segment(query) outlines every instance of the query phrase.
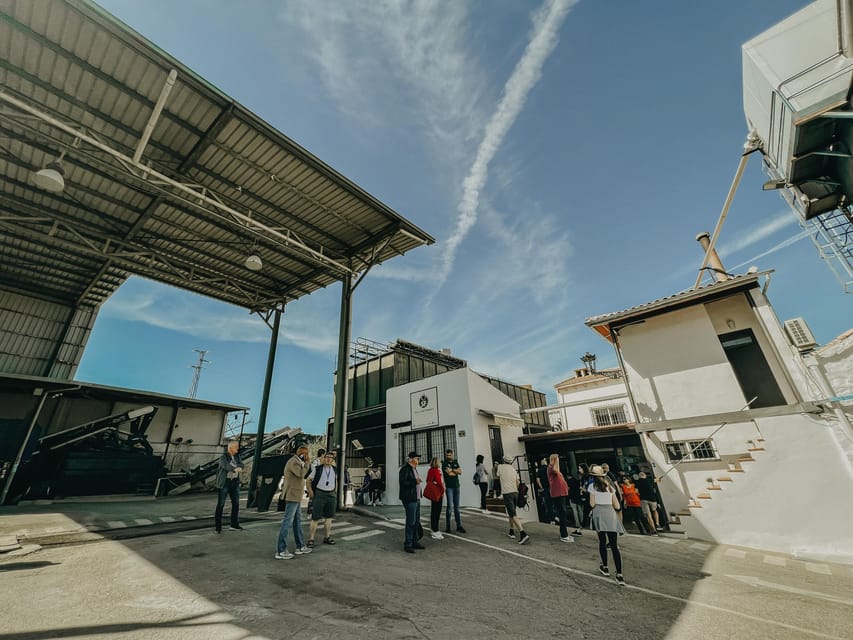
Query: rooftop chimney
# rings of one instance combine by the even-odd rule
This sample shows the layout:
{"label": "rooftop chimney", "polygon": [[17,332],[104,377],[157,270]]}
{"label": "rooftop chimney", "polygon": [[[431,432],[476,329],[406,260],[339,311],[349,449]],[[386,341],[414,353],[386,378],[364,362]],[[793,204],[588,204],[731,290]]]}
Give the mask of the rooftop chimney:
{"label": "rooftop chimney", "polygon": [[[721,282],[726,281],[729,277],[715,249],[712,249],[708,261],[708,266],[713,270],[716,281]],[[696,239],[700,244],[706,253],[710,244],[710,236],[709,232],[702,232],[696,236]]]}

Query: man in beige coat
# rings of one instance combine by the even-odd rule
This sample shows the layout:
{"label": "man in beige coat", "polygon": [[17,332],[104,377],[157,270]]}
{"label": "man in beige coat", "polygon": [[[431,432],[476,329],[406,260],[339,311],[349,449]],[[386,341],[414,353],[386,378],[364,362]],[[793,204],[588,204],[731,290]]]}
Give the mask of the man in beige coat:
{"label": "man in beige coat", "polygon": [[[275,559],[290,560],[296,555],[302,555],[310,553],[311,549],[305,546],[302,530],[300,509],[305,487],[304,481],[307,465],[308,447],[302,446],[297,449],[296,454],[289,459],[285,466],[282,492],[284,497],[285,506],[283,519],[280,528]],[[287,534],[292,527],[296,546],[293,553],[287,551]]]}

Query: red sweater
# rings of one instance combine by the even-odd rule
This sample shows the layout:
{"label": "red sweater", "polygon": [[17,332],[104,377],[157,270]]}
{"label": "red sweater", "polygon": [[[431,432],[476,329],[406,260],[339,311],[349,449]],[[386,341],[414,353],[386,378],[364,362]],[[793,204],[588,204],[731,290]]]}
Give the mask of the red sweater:
{"label": "red sweater", "polygon": [[427,483],[436,483],[443,488],[443,477],[441,468],[434,468],[430,467],[427,474]]}

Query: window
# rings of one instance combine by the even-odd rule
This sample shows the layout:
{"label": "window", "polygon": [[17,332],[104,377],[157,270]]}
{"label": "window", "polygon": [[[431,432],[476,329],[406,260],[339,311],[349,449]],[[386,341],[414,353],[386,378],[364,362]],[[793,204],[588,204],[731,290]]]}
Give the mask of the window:
{"label": "window", "polygon": [[627,423],[627,419],[625,405],[612,405],[603,407],[599,407],[591,409],[592,418],[596,426],[606,426]]}
{"label": "window", "polygon": [[455,425],[450,426],[400,433],[398,441],[399,466],[406,463],[408,453],[414,450],[421,454],[420,464],[428,464],[433,457],[438,457],[440,461],[444,459],[446,449],[451,449],[456,453],[456,440]]}
{"label": "window", "polygon": [[697,440],[673,442],[669,442],[665,443],[666,450],[669,462],[716,460],[719,458],[712,440]]}

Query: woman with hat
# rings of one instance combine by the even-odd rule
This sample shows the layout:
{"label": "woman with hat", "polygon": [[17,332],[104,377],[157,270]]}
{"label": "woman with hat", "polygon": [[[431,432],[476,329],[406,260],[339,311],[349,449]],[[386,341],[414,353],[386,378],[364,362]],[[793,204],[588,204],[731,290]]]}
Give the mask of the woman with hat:
{"label": "woman with hat", "polygon": [[616,580],[622,587],[625,583],[622,573],[622,563],[621,554],[618,548],[618,535],[625,533],[624,527],[618,517],[616,512],[619,507],[618,499],[607,480],[606,473],[601,466],[595,465],[588,471],[593,480],[589,493],[591,512],[591,526],[598,534],[601,563],[599,569],[603,576],[610,576],[608,565],[607,547],[610,547],[616,571]]}

